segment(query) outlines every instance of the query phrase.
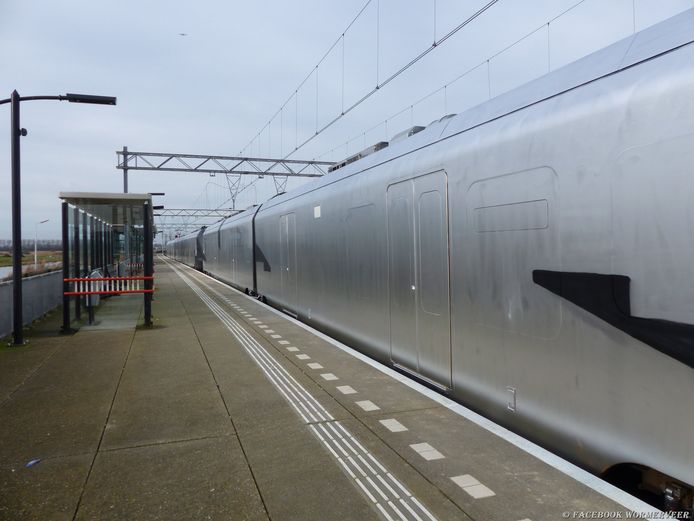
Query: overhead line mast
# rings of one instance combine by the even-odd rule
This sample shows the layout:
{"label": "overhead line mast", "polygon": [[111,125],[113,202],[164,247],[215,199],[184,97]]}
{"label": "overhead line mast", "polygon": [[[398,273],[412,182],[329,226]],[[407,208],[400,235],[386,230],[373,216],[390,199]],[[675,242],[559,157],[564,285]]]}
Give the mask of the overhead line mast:
{"label": "overhead line mast", "polygon": [[148,171],[171,172],[205,173],[211,176],[225,175],[232,200],[232,209],[235,209],[235,200],[241,188],[240,183],[241,176],[248,175],[259,177],[269,176],[273,178],[277,193],[285,192],[289,178],[315,178],[323,176],[334,162],[324,161],[275,158],[187,154],[151,152],[133,152],[124,147],[117,152],[117,169],[123,170],[124,189],[127,193],[128,171]]}

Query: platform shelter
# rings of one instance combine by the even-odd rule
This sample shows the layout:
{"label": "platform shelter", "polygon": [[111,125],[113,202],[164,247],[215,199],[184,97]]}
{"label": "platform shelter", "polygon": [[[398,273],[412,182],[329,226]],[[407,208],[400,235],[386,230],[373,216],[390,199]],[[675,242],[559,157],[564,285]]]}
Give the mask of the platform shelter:
{"label": "platform shelter", "polygon": [[95,309],[100,297],[136,293],[143,293],[145,325],[151,325],[151,305],[154,288],[153,257],[153,238],[155,233],[153,227],[152,199],[150,194],[117,193],[61,192],[63,260],[63,332],[72,331],[71,300],[74,308],[74,319],[81,320],[83,307],[87,310],[89,323],[93,322]]}

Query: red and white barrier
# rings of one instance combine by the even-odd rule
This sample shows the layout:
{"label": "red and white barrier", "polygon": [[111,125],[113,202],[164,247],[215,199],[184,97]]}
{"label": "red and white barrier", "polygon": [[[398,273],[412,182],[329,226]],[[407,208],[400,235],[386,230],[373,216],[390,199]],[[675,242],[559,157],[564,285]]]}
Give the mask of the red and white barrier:
{"label": "red and white barrier", "polygon": [[[72,285],[71,291],[64,292],[65,296],[80,295],[102,295],[132,293],[154,293],[153,276],[135,276],[133,277],[112,277],[90,278],[67,278],[63,281]],[[145,289],[144,281],[148,281],[152,280],[152,289]]]}

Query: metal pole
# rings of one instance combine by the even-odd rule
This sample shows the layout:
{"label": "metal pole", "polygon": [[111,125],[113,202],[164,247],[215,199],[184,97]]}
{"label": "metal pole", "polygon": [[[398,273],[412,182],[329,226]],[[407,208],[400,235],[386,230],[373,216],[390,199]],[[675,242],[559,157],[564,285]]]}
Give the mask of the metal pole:
{"label": "metal pole", "polygon": [[[73,246],[74,268],[73,272],[75,278],[80,278],[80,213],[79,208],[75,207],[73,215]],[[74,299],[75,305],[75,316],[76,320],[81,320],[81,298],[78,294]]]}
{"label": "metal pole", "polygon": [[90,268],[92,271],[97,268],[96,261],[96,243],[95,245],[96,240],[95,225],[96,219],[92,216],[90,216]]}
{"label": "metal pole", "polygon": [[128,193],[128,150],[127,146],[123,146],[123,185],[124,193]]}
{"label": "metal pole", "polygon": [[[89,255],[88,226],[88,217],[86,211],[82,215],[82,242],[83,264],[83,276],[84,278],[88,277],[90,270],[89,261],[90,263]],[[93,312],[91,305],[90,296],[85,296],[85,307],[86,305],[90,324],[92,321]]]}
{"label": "metal pole", "polygon": [[69,296],[65,294],[69,291],[69,283],[64,280],[70,278],[69,255],[70,255],[69,246],[68,217],[68,203],[63,201],[61,205],[62,225],[62,245],[63,249],[62,253],[63,269],[63,319],[62,332],[70,332],[70,315]]}
{"label": "metal pole", "polygon": [[38,222],[36,222],[35,225],[34,249],[34,272],[38,272],[37,253],[37,234]]}
{"label": "metal pole", "polygon": [[106,222],[102,222],[102,263],[105,272],[108,265],[108,226]]}
{"label": "metal pole", "polygon": [[105,274],[106,258],[106,225],[104,221],[101,221],[100,228],[100,241],[101,247],[100,251],[101,259],[101,266]]}
{"label": "metal pole", "polygon": [[[92,271],[96,269],[96,235],[95,228],[96,218],[90,215],[89,219],[90,225],[90,270]],[[88,309],[88,323],[91,325],[94,321],[94,304],[92,295],[87,295]],[[91,285],[87,287],[91,287]]]}
{"label": "metal pole", "polygon": [[87,215],[85,211],[82,215],[82,248],[83,268],[83,272],[82,276],[87,277],[89,273],[89,265],[88,246],[88,242]]}
{"label": "metal pole", "polygon": [[20,127],[20,96],[15,89],[11,95],[11,124],[10,133],[11,137],[12,203],[12,231],[13,253],[13,344],[18,345],[24,344],[23,331],[22,274],[21,215],[21,190],[20,181],[21,177],[20,164],[20,137],[23,133]]}
{"label": "metal pole", "polygon": [[99,223],[98,218],[95,217],[93,221],[94,229],[93,233],[94,241],[94,265],[95,269],[98,269],[100,265],[99,262]]}
{"label": "metal pole", "polygon": [[[111,262],[111,229],[110,224],[105,224],[105,262],[106,266],[110,266]],[[110,268],[109,273],[110,275]]]}
{"label": "metal pole", "polygon": [[[153,242],[151,216],[151,205],[145,202],[143,206],[144,224],[143,228],[144,236],[144,275],[148,277],[153,275]],[[151,313],[151,309],[152,293],[144,293],[145,326],[152,326]],[[153,281],[146,279],[144,286],[147,291],[153,288]]]}
{"label": "metal pole", "polygon": [[97,222],[97,232],[98,236],[97,245],[98,246],[97,253],[98,261],[97,266],[103,270],[103,235],[102,231],[103,227],[103,223],[99,219]]}
{"label": "metal pole", "polygon": [[96,242],[97,250],[96,248],[97,264],[97,268],[103,269],[103,246],[102,241],[103,237],[102,232],[102,223],[100,219],[97,219],[96,224],[96,234],[97,238]]}

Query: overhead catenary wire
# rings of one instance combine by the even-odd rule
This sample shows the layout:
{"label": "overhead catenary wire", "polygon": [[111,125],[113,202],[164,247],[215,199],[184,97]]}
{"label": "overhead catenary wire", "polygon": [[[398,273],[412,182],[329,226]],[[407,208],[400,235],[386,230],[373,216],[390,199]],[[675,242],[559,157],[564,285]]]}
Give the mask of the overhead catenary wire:
{"label": "overhead catenary wire", "polygon": [[[378,45],[380,28],[379,15],[380,10],[379,6],[380,2],[377,0],[377,50],[376,54],[377,70],[377,81],[374,87],[355,102],[342,111],[326,124],[321,127],[318,124],[317,109],[316,113],[316,128],[314,133],[295,147],[286,157],[290,156],[310,142],[372,96],[426,56],[431,52],[488,10],[501,0],[491,0],[439,39],[423,50],[403,66],[381,82],[379,76],[379,58]],[[301,89],[315,71],[316,75],[318,68],[341,40],[343,36],[373,1],[369,0],[362,8],[339,37],[333,43],[308,75],[304,79],[295,90],[295,92]],[[295,94],[291,94],[287,99],[270,119],[242,150],[242,152],[260,136],[266,128],[270,127],[272,122]],[[318,91],[315,96],[318,98]]]}
{"label": "overhead catenary wire", "polygon": [[[444,91],[444,112],[447,113],[448,102],[447,95],[447,88],[485,65],[486,67],[487,92],[488,98],[492,98],[491,66],[491,62],[509,50],[546,28],[548,32],[547,47],[547,56],[548,72],[551,71],[551,61],[549,31],[550,24],[556,21],[586,2],[588,0],[579,0],[550,19],[483,60],[476,65],[466,70],[442,86],[432,91],[385,119],[374,125],[365,131],[366,134],[375,130],[384,125],[386,129],[386,141],[389,137],[387,132],[388,122],[409,111],[411,112],[411,124],[413,124],[412,112],[414,108],[438,93]],[[364,131],[328,151],[315,157],[320,158],[344,146],[348,147],[350,143],[362,137]],[[456,30],[455,28],[449,35]]]}
{"label": "overhead catenary wire", "polygon": [[278,113],[284,107],[291,101],[292,97],[298,97],[298,92],[310,78],[315,70],[327,57],[344,36],[344,35],[361,16],[368,7],[374,0],[367,0],[367,1],[346,27],[339,38],[336,40],[324,54],[313,69],[307,74],[294,90],[294,93],[287,98],[287,99],[278,110],[270,119],[266,125],[262,127],[260,131],[249,142],[241,151],[241,153],[259,137]]}
{"label": "overhead catenary wire", "polygon": [[[257,142],[258,148],[258,156],[262,156],[260,138],[265,130],[268,129],[268,149],[272,151],[271,127],[275,119],[280,115],[280,154],[284,155],[283,117],[285,108],[294,100],[295,118],[293,147],[289,146],[291,150],[286,154],[287,158],[310,142],[360,105],[430,53],[433,49],[442,44],[493,6],[498,0],[490,1],[439,39],[437,39],[437,0],[432,0],[433,20],[433,43],[388,77],[380,81],[380,63],[378,62],[377,81],[375,87],[346,108],[345,84],[347,79],[346,68],[346,34],[375,0],[368,0],[323,55],[315,66],[298,85],[284,103],[249,143],[244,147],[243,151]],[[487,96],[492,97],[492,77],[491,62],[497,57],[543,29],[547,30],[547,71],[552,71],[551,24],[587,1],[580,0],[538,27],[505,47],[477,65],[467,70],[448,83],[407,106],[395,114],[344,143],[317,157],[324,157],[328,152],[332,155],[334,151],[343,146],[347,146],[357,139],[365,140],[368,133],[383,126],[387,141],[389,122],[409,109],[411,124],[414,120],[414,108],[443,90],[443,101],[444,113],[448,113],[450,98],[449,86],[476,70],[483,65],[487,65]],[[337,46],[341,44],[341,73],[340,112],[323,126],[319,127],[318,102],[319,90],[318,69]],[[299,91],[311,77],[312,74],[316,74],[316,111],[314,132],[304,141],[299,142]],[[380,1],[376,0],[377,13],[376,34],[378,46],[380,41]],[[239,195],[256,184],[259,179],[254,179],[241,187],[234,195]],[[632,0],[632,30],[636,32],[636,1]],[[216,208],[220,208],[235,198],[229,196]],[[377,61],[381,51],[377,51]]]}

